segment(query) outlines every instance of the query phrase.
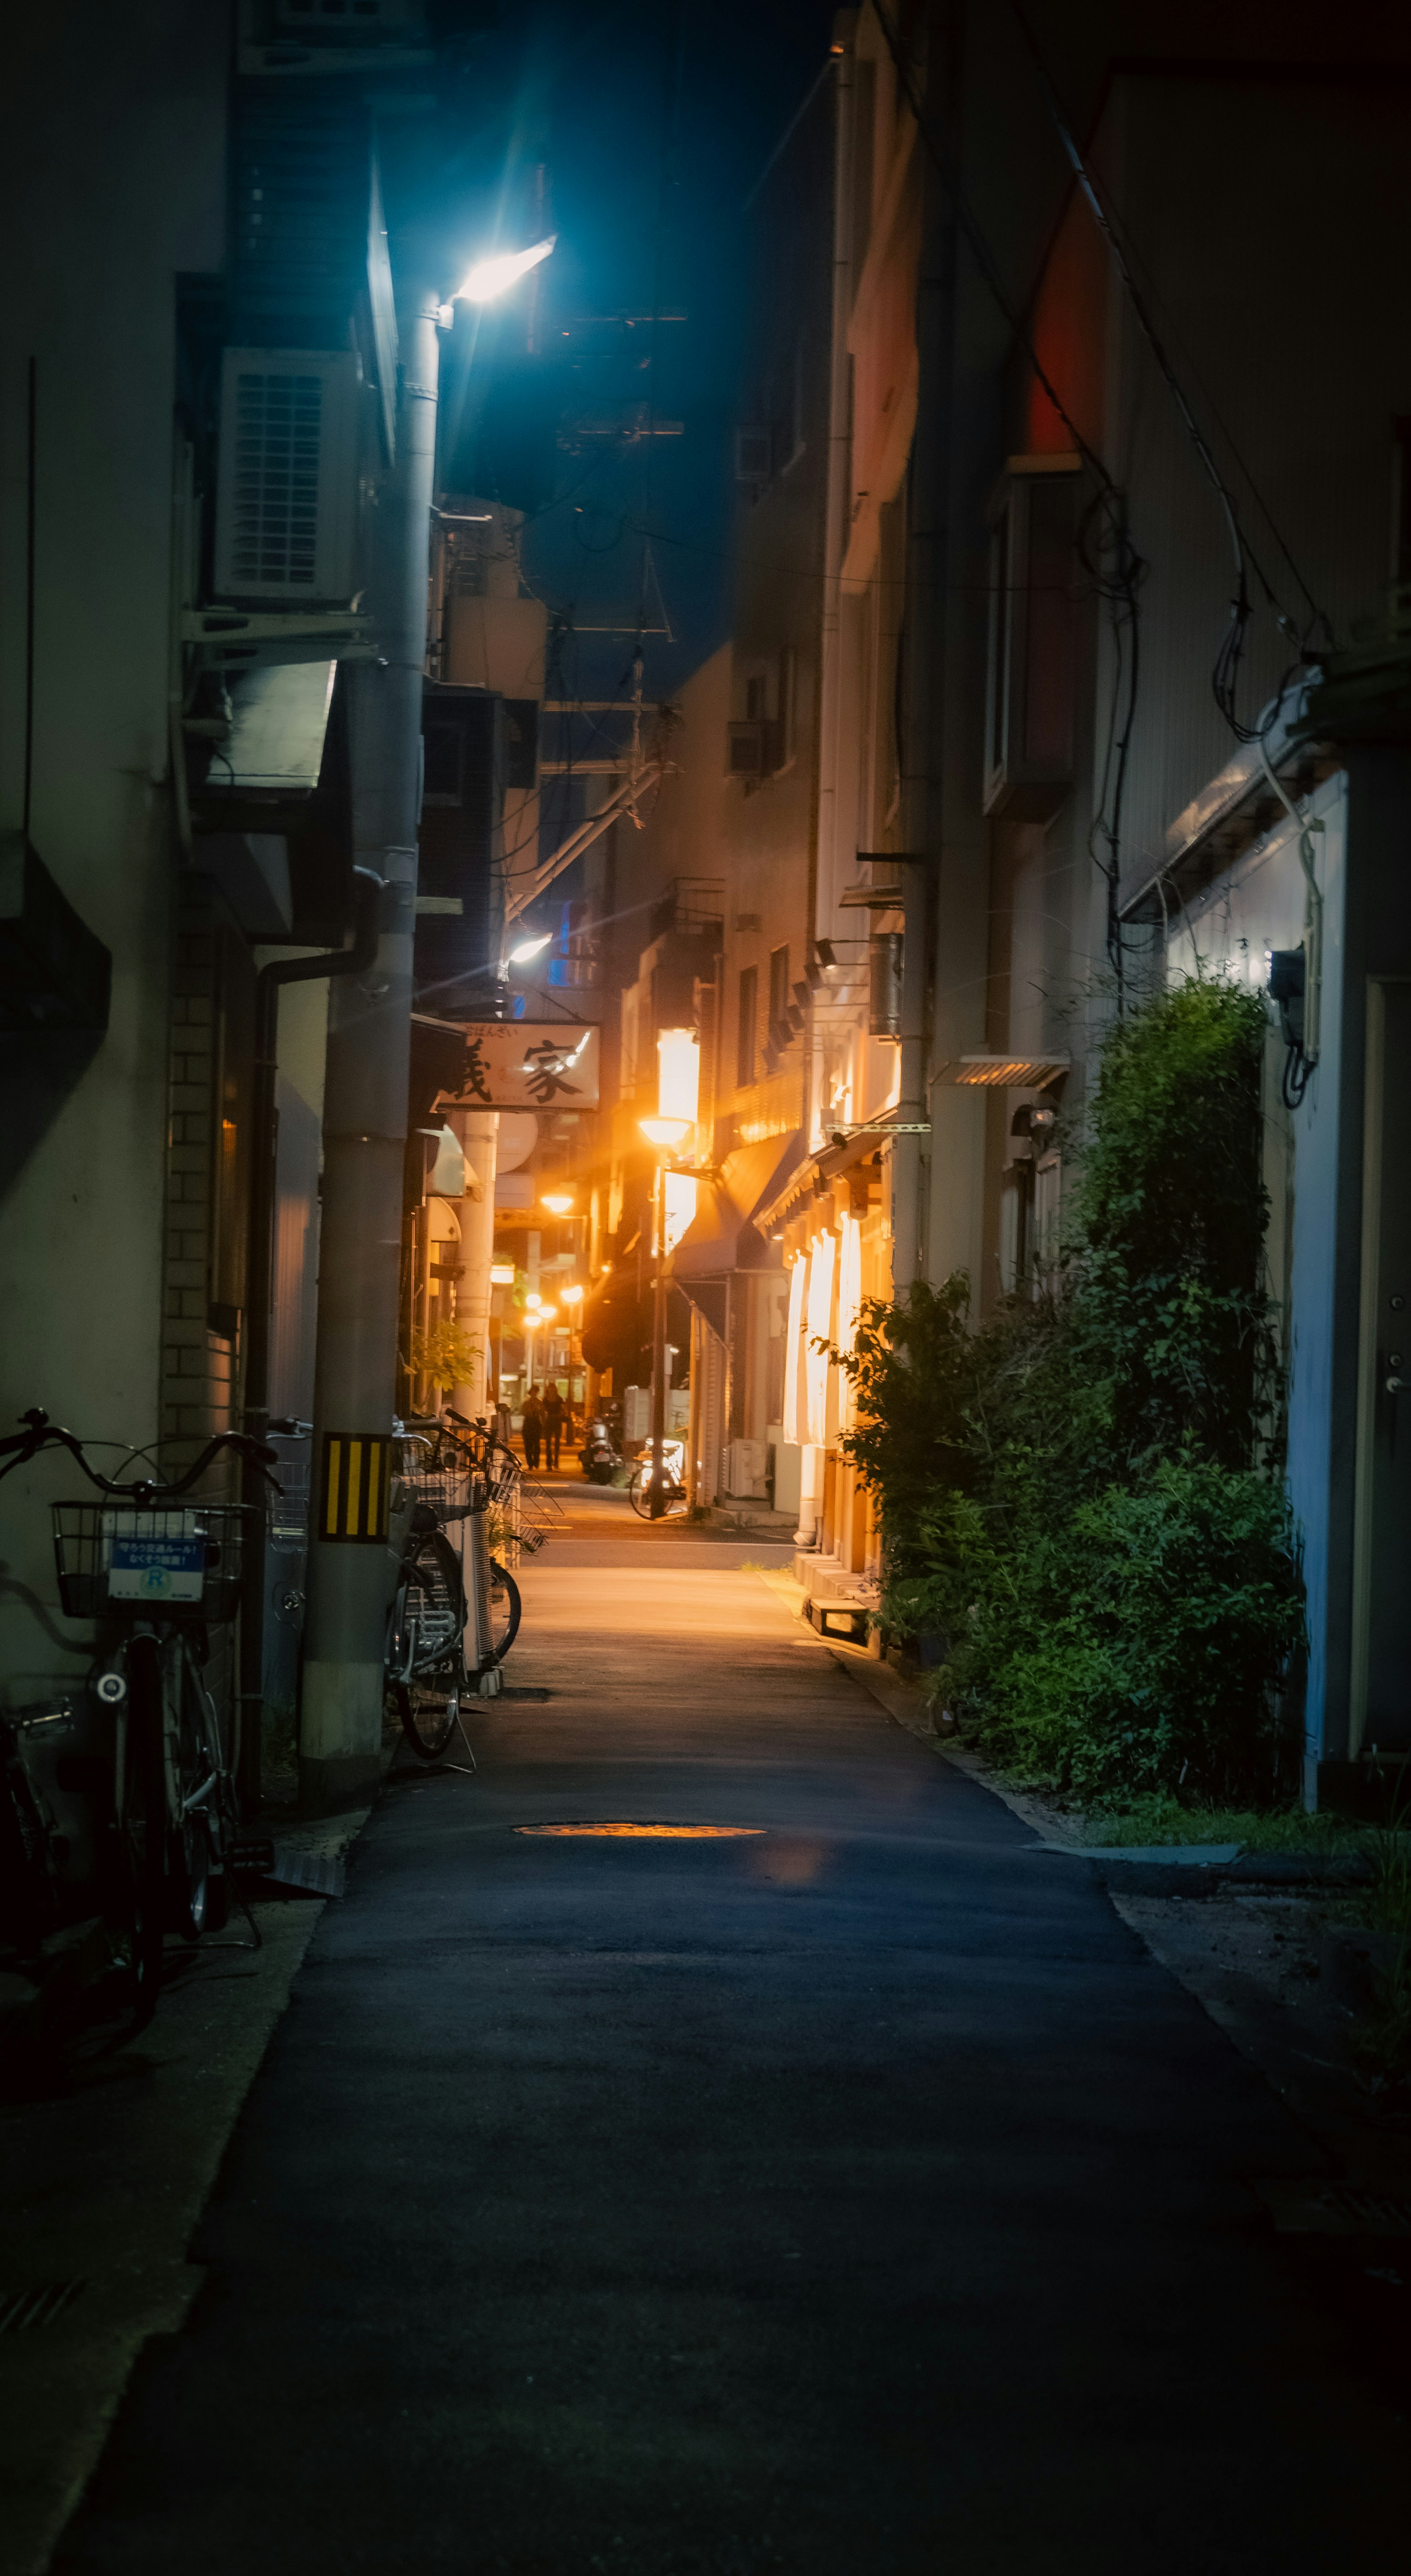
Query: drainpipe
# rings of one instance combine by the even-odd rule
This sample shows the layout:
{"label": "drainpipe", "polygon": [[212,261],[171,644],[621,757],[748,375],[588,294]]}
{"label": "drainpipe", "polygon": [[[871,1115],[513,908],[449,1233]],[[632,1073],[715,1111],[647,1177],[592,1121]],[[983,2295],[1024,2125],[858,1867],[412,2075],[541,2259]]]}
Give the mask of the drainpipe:
{"label": "drainpipe", "polygon": [[853,296],[852,247],[854,232],[854,54],[850,44],[834,65],[835,146],[831,350],[823,596],[820,635],[818,792],[818,862],[813,931],[831,930],[844,871],[851,876],[851,852],[844,858],[838,784],[843,719],[841,624],[842,567],[849,540],[851,517],[850,468],[851,445],[849,328]]}
{"label": "drainpipe", "polygon": [[[277,1166],[277,1055],[279,994],[286,984],[364,974],[376,959],[382,878],[360,866],[354,869],[354,938],[349,948],[265,964],[256,979],[251,1165],[248,1218],[249,1245],[242,1420],[244,1432],[264,1441],[269,1424],[269,1384]],[[240,1614],[240,1723],[236,1771],[242,1813],[249,1820],[259,1813],[262,1791],[263,1666],[268,1488],[261,1470],[247,1459],[242,1468],[243,1501],[256,1515],[246,1523]]]}
{"label": "drainpipe", "polygon": [[439,362],[437,303],[424,292],[406,318],[395,465],[382,485],[371,593],[380,659],[351,671],[354,855],[390,882],[374,969],[333,987],[328,1038],[309,1576],[300,1725],[300,1800],[306,1813],[326,1813],[369,1796],[380,1778],[385,1624],[392,1574],[385,1523],[397,1355],[418,830],[421,795],[421,710],[427,646],[428,578]]}
{"label": "drainpipe", "polygon": [[[909,488],[902,814],[905,930],[902,971],[898,1121],[927,1124],[927,959],[931,936],[932,889],[939,875],[942,828],[942,720],[950,459],[950,382],[955,300],[955,226],[934,157],[924,152],[923,230],[917,294],[918,399]],[[925,1269],[922,1234],[923,1151],[932,1141],[923,1135],[896,1135],[891,1142],[894,1291],[904,1294]],[[941,88],[942,13],[929,12],[927,107],[940,116],[949,113]]]}

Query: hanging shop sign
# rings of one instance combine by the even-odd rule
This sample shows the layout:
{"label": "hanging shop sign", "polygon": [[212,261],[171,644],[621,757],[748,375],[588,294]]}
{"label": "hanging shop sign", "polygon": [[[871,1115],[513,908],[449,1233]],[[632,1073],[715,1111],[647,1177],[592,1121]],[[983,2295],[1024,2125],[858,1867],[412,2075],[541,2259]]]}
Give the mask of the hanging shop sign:
{"label": "hanging shop sign", "polygon": [[595,1109],[599,1098],[599,1028],[560,1020],[540,1022],[520,1021],[465,1023],[465,1065],[458,1090],[441,1094],[442,1100],[463,1108],[481,1107],[526,1111]]}

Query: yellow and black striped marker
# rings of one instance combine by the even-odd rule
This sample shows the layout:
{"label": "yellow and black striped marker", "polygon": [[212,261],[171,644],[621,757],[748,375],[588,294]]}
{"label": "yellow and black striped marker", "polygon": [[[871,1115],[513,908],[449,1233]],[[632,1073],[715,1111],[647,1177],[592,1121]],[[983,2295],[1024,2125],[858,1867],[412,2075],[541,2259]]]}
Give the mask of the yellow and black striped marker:
{"label": "yellow and black striped marker", "polygon": [[327,1541],[385,1542],[388,1534],[388,1508],[390,1440],[385,1436],[327,1433],[324,1438],[322,1484],[317,1535]]}

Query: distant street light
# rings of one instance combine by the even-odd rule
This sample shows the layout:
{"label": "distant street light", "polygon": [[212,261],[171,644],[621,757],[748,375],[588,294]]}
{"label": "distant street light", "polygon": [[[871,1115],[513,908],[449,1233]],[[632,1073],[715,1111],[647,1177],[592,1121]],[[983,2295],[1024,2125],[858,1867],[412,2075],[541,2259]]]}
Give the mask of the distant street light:
{"label": "distant street light", "polygon": [[529,963],[552,943],[554,933],[546,933],[528,938],[517,944],[509,953],[508,962],[513,965],[521,965]]}
{"label": "distant street light", "polygon": [[658,1116],[639,1119],[638,1124],[641,1131],[653,1145],[664,1153],[682,1142],[694,1123],[687,1118]]}
{"label": "distant street light", "polygon": [[585,1293],[582,1285],[572,1284],[564,1288],[561,1292],[563,1302],[567,1305],[575,1307],[582,1302]]}
{"label": "distant street light", "polygon": [[545,1209],[556,1215],[562,1216],[572,1209],[574,1202],[572,1193],[559,1192],[543,1193],[540,1202]]}
{"label": "distant street light", "polygon": [[488,257],[474,265],[461,285],[455,292],[455,300],[483,304],[496,298],[552,253],[558,236],[554,235],[525,250]]}

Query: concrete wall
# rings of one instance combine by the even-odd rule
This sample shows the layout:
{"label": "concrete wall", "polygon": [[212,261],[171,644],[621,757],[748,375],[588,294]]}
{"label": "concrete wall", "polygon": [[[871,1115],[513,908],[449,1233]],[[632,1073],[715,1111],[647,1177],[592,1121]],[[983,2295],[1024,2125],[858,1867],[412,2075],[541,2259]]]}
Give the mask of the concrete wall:
{"label": "concrete wall", "polygon": [[[33,842],[64,892],[114,956],[109,1035],[0,1200],[0,1422],[37,1401],[92,1440],[147,1442],[157,1430],[168,1063],[167,993],[176,880],[167,755],[169,544],[173,435],[174,277],[218,267],[223,255],[227,11],[210,0],[130,0],[117,12],[100,0],[10,16],[0,61],[0,220],[7,246],[5,331],[0,346],[0,807],[7,825],[20,822],[24,685],[25,375],[31,352],[37,361],[37,620]],[[74,1473],[45,1467],[0,1487],[0,1682],[22,1701],[35,1675],[64,1671],[79,1653],[42,1605],[55,1603],[45,1499],[74,1485]]]}
{"label": "concrete wall", "polygon": [[[1285,1049],[1272,1017],[1266,1067],[1264,1179],[1271,1203],[1269,1278],[1282,1309],[1288,1376],[1288,1486],[1302,1542],[1309,1640],[1305,1725],[1308,1750],[1315,1759],[1345,1734],[1345,1599],[1350,1570],[1350,1460],[1340,1456],[1337,1380],[1340,1337],[1355,1330],[1355,1316],[1343,1311],[1339,1275],[1339,1197],[1345,1156],[1344,991],[1346,971],[1347,783],[1341,774],[1322,788],[1312,809],[1325,826],[1318,842],[1318,873],[1324,896],[1324,961],[1320,1063],[1301,1105],[1290,1114],[1279,1097]],[[1173,978],[1198,971],[1259,990],[1266,983],[1266,948],[1296,948],[1303,936],[1304,882],[1292,829],[1273,831],[1184,911],[1169,943],[1168,966]]]}

